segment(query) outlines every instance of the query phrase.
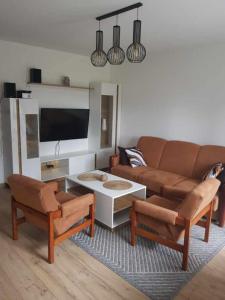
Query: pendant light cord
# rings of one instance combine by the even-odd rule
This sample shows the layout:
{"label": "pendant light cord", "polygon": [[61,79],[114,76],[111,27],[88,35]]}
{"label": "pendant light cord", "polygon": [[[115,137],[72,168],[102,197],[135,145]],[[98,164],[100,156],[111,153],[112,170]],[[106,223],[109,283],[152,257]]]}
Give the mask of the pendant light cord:
{"label": "pendant light cord", "polygon": [[139,20],[139,8],[137,8],[137,20]]}

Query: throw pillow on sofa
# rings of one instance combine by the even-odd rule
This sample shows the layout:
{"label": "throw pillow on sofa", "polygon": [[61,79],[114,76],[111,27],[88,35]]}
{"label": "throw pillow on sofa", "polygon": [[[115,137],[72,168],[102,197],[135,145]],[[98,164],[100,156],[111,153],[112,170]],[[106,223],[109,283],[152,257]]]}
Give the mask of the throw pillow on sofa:
{"label": "throw pillow on sofa", "polygon": [[119,152],[119,163],[122,165],[130,165],[129,159],[125,150],[128,149],[128,150],[131,149],[135,149],[135,147],[123,148],[125,147],[118,146]]}
{"label": "throw pillow on sofa", "polygon": [[217,179],[220,180],[221,184],[220,189],[225,183],[225,166],[223,163],[223,168],[224,168],[221,173],[217,176]]}
{"label": "throw pillow on sofa", "polygon": [[204,180],[211,178],[216,178],[223,172],[224,168],[223,163],[221,162],[217,162],[219,163],[214,164],[206,174],[204,174],[203,179]]}
{"label": "throw pillow on sofa", "polygon": [[137,148],[133,148],[131,149],[126,149],[125,151],[127,154],[131,167],[136,168],[134,167],[146,166],[147,166],[147,165],[144,159],[143,155],[141,151],[136,149]]}

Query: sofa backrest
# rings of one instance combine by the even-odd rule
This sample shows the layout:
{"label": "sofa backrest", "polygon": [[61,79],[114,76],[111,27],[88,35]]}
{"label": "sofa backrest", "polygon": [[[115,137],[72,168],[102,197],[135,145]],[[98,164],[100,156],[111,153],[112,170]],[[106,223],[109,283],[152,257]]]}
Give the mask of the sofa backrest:
{"label": "sofa backrest", "polygon": [[58,209],[59,204],[56,199],[55,195],[52,189],[46,184],[40,181],[22,175],[16,174],[12,174],[14,175],[9,176],[8,181],[11,191],[12,195],[16,201],[34,209],[42,213],[46,213],[52,211],[54,211]]}
{"label": "sofa backrest", "polygon": [[200,146],[196,144],[188,142],[178,141],[168,141],[165,146],[160,160],[159,169],[166,171],[167,171],[188,177],[191,177]]}
{"label": "sofa backrest", "polygon": [[206,145],[200,147],[197,159],[194,168],[192,177],[198,179],[202,178],[205,173],[209,170],[212,165],[218,162],[220,162],[225,163],[225,147],[221,146],[211,145]]}
{"label": "sofa backrest", "polygon": [[156,137],[144,136],[140,138],[137,145],[138,149],[140,149],[143,154],[145,160],[148,166],[155,168],[158,168],[162,154],[164,148],[167,142],[165,139],[158,138]]}
{"label": "sofa backrest", "polygon": [[218,162],[221,162],[225,164],[225,147],[221,146],[211,145],[200,146],[200,145],[188,142],[180,141],[169,141],[160,138],[148,136],[144,136],[139,139],[137,146],[142,152],[144,156],[146,162],[148,166],[192,178],[201,179],[204,174],[209,170],[212,165]]}

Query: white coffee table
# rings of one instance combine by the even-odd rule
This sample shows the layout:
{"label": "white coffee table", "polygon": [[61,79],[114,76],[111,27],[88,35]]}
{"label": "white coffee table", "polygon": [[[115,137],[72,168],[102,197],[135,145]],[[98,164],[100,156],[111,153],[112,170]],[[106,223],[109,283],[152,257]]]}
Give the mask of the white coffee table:
{"label": "white coffee table", "polygon": [[80,185],[85,187],[93,191],[95,195],[96,199],[96,220],[102,223],[111,229],[113,229],[118,226],[128,221],[129,221],[129,208],[119,209],[116,211],[114,211],[114,204],[124,198],[123,196],[129,195],[133,195],[141,199],[146,200],[146,186],[137,183],[132,181],[127,180],[123,178],[97,170],[93,171],[93,173],[102,174],[107,174],[109,180],[124,180],[130,182],[133,186],[131,188],[124,190],[113,190],[103,187],[103,182],[97,180],[93,181],[82,181],[78,179],[78,174],[65,177],[65,187],[66,191],[75,186]]}

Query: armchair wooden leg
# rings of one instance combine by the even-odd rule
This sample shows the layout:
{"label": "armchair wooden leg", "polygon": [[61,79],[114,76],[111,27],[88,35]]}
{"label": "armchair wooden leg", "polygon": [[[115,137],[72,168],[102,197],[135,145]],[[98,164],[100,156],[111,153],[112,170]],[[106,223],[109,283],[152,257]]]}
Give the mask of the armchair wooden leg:
{"label": "armchair wooden leg", "polygon": [[131,245],[134,246],[135,246],[136,242],[136,235],[137,219],[136,213],[133,205],[131,216]]}
{"label": "armchair wooden leg", "polygon": [[18,240],[18,232],[17,217],[17,208],[16,208],[14,199],[12,197],[11,201],[11,205],[12,221],[12,236],[13,240]]}
{"label": "armchair wooden leg", "polygon": [[206,216],[206,225],[205,232],[204,241],[208,243],[209,239],[210,228],[212,216],[213,209],[214,205],[214,201],[213,201],[210,206],[210,210],[208,212]]}
{"label": "armchair wooden leg", "polygon": [[182,269],[185,271],[187,271],[188,265],[189,247],[190,239],[190,229],[191,225],[189,220],[186,220],[185,228],[185,232],[184,241],[183,256]]}
{"label": "armchair wooden leg", "polygon": [[94,204],[90,206],[90,210],[89,214],[91,219],[91,223],[90,227],[89,231],[90,229],[89,233],[90,237],[94,237],[94,229],[95,213],[95,209]]}
{"label": "armchair wooden leg", "polygon": [[51,212],[49,213],[48,214],[48,261],[50,264],[54,263],[54,229],[53,216]]}

